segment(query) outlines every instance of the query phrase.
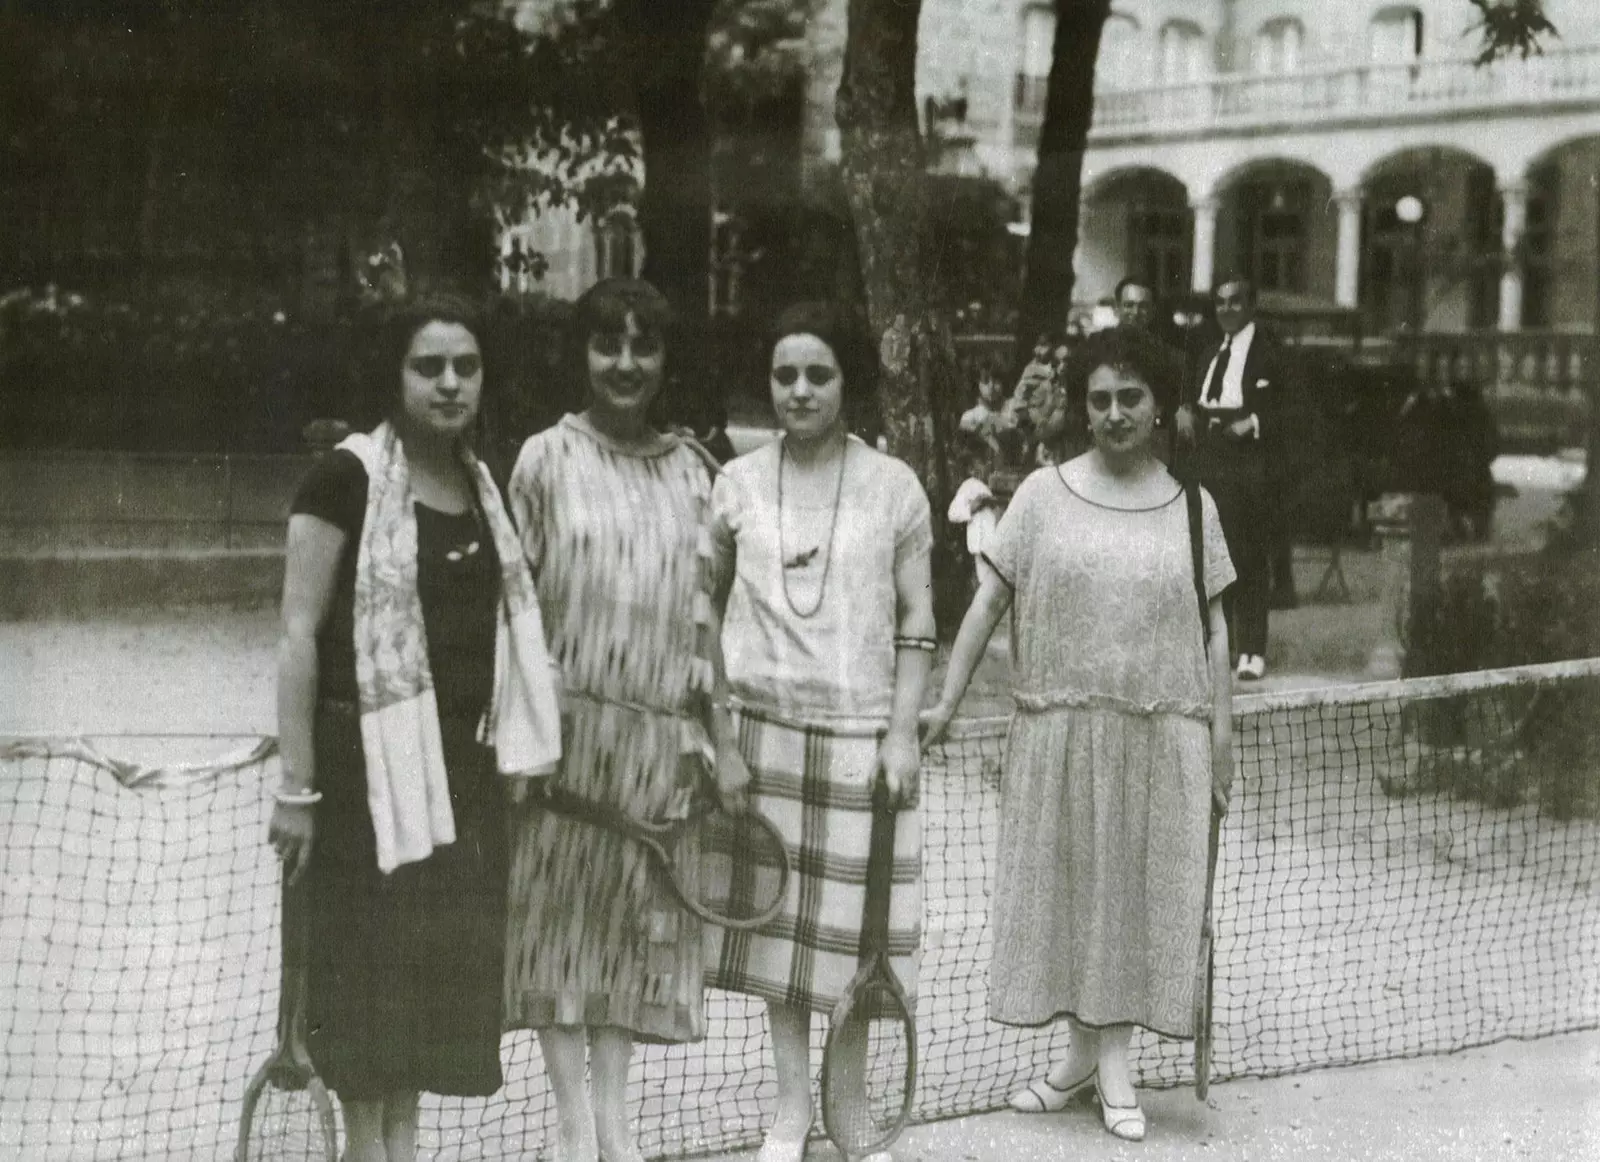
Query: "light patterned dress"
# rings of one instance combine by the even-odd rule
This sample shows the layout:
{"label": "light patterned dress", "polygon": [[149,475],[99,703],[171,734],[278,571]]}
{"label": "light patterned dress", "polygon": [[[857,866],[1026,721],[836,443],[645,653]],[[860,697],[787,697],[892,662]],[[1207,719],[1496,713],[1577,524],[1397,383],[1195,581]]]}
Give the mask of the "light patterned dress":
{"label": "light patterned dress", "polygon": [[[993,903],[995,943],[989,1010],[994,1021],[1027,1027],[1069,1015],[1090,1026],[1132,1023],[1178,1039],[1192,1036],[1192,994],[1203,909],[1210,796],[1212,682],[1194,590],[1187,507],[1175,482],[1171,501],[1143,510],[1112,510],[1073,492],[1058,467],[1037,470],[1024,481],[985,548],[985,555],[1014,591],[1010,617],[1015,713],[1008,737],[1002,777],[999,859]],[[1220,594],[1235,579],[1213,500],[1202,491],[1203,560],[1207,595]]]}
{"label": "light patterned dress", "polygon": [[[781,913],[754,934],[708,929],[712,985],[799,1007],[829,1012],[858,968],[871,823],[871,779],[893,702],[897,616],[896,572],[904,562],[931,553],[931,522],[927,497],[911,468],[852,437],[848,443],[835,529],[832,492],[821,504],[806,506],[784,499],[784,536],[779,527],[779,441],[728,463],[713,492],[718,575],[733,573],[722,641],[741,751],[752,773],[751,803],[783,831],[795,872]],[[915,995],[922,919],[920,818],[914,803],[897,813],[888,947],[893,967],[909,995]]]}
{"label": "light patterned dress", "polygon": [[[703,461],[673,436],[646,453],[618,446],[576,415],[527,440],[514,469],[507,494],[533,570],[552,657],[563,671],[563,762],[554,778],[563,789],[651,821],[683,816],[692,787],[708,775],[712,753],[704,722],[712,684],[708,656],[710,609],[709,471]],[[647,1041],[682,1042],[703,1036],[703,938],[700,922],[681,908],[636,844],[599,828],[532,808],[520,819],[512,839],[505,994],[508,1027],[614,1026]],[[692,830],[675,856],[692,892],[699,862]]]}

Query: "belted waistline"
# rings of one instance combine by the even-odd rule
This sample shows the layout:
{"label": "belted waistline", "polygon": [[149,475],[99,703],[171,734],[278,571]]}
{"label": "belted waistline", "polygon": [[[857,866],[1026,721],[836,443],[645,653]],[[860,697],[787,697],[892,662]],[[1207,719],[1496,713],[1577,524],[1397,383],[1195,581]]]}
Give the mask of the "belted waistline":
{"label": "belted waistline", "polygon": [[1174,715],[1209,722],[1212,717],[1212,707],[1207,701],[1172,698],[1142,702],[1110,694],[1072,690],[1051,691],[1013,691],[1013,698],[1019,713],[1039,714],[1062,709],[1106,710],[1136,716]]}

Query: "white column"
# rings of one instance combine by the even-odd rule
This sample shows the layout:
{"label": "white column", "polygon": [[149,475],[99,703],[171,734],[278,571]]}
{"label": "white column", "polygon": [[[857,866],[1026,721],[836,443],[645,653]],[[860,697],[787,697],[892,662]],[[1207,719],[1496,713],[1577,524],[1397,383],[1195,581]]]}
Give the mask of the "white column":
{"label": "white column", "polygon": [[1339,306],[1349,308],[1358,307],[1360,270],[1362,207],[1363,192],[1357,189],[1344,191],[1335,195],[1338,211],[1338,221],[1335,300]]}
{"label": "white column", "polygon": [[1205,293],[1211,291],[1214,271],[1217,219],[1219,207],[1219,199],[1208,197],[1191,202],[1194,218],[1191,290],[1197,293]]}
{"label": "white column", "polygon": [[1498,326],[1501,331],[1512,332],[1521,330],[1523,309],[1523,271],[1519,252],[1526,225],[1528,190],[1526,182],[1517,181],[1502,186],[1499,191],[1504,206],[1502,245],[1507,264],[1501,280],[1500,289]]}

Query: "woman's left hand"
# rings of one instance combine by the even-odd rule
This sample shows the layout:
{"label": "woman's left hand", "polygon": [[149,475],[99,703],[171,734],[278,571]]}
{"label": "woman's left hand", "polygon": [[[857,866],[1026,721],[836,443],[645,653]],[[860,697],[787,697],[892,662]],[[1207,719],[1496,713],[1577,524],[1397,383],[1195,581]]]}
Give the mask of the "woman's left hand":
{"label": "woman's left hand", "polygon": [[717,745],[715,760],[716,791],[722,806],[729,814],[739,815],[748,810],[751,778],[748,768],[736,745],[731,740]]}
{"label": "woman's left hand", "polygon": [[1225,816],[1230,798],[1234,770],[1231,737],[1226,732],[1214,732],[1212,740],[1212,796],[1215,808]]}
{"label": "woman's left hand", "polygon": [[915,797],[920,760],[920,748],[915,737],[891,732],[880,743],[877,755],[875,778],[881,777],[884,781],[891,806],[897,810],[907,806]]}

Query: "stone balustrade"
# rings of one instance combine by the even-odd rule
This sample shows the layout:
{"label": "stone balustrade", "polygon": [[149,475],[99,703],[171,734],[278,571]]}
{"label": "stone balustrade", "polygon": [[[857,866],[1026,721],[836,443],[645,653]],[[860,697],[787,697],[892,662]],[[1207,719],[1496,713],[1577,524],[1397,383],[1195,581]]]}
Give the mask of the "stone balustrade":
{"label": "stone balustrade", "polygon": [[[1184,136],[1198,132],[1406,118],[1600,101],[1600,45],[1558,46],[1526,60],[1510,59],[1480,67],[1471,56],[1429,59],[1397,64],[1365,63],[1277,75],[1227,74],[1195,82],[1102,92],[1097,95],[1090,141],[1103,145],[1121,138]],[[1017,145],[1035,142],[1044,109],[1045,84],[1038,78],[1019,77],[1015,92]]]}

